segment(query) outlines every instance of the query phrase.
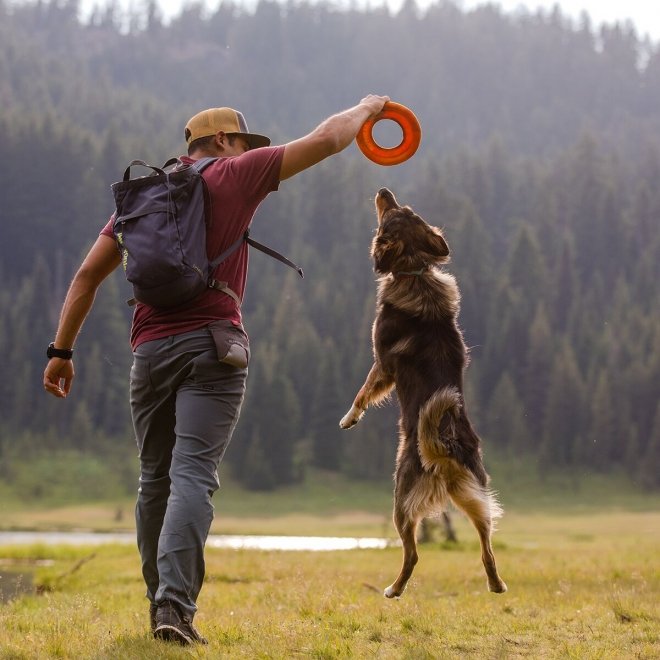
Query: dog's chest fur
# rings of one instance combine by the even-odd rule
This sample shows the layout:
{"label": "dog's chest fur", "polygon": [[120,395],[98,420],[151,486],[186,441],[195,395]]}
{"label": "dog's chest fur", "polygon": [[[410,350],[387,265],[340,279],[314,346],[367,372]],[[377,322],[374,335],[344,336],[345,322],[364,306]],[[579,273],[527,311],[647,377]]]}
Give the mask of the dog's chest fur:
{"label": "dog's chest fur", "polygon": [[376,318],[373,329],[373,344],[375,353],[384,370],[394,376],[399,396],[412,388],[400,387],[409,382],[421,400],[438,387],[438,381],[462,381],[462,373],[466,360],[466,351],[461,332],[457,324],[460,296],[454,277],[438,269],[432,269],[423,275],[414,277],[396,278],[390,275],[381,278],[378,289]]}
{"label": "dog's chest fur", "polygon": [[396,277],[390,274],[380,278],[377,296],[377,302],[378,306],[389,304],[397,309],[414,317],[429,322],[449,318],[455,322],[458,315],[460,303],[460,293],[454,276],[437,268],[431,268],[419,276],[402,276]]}

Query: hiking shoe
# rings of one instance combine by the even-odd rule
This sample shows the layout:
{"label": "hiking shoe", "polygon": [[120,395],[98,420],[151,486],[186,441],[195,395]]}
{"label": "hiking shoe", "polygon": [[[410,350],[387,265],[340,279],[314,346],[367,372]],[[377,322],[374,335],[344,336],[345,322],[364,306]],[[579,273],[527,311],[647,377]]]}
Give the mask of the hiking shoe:
{"label": "hiking shoe", "polygon": [[155,603],[151,603],[149,610],[150,628],[152,633],[154,633],[157,625],[156,619],[156,615],[158,607]]}
{"label": "hiking shoe", "polygon": [[182,645],[203,644],[208,644],[208,642],[194,627],[189,619],[181,614],[177,605],[170,601],[166,601],[157,607],[154,633],[154,637],[161,640],[178,643]]}

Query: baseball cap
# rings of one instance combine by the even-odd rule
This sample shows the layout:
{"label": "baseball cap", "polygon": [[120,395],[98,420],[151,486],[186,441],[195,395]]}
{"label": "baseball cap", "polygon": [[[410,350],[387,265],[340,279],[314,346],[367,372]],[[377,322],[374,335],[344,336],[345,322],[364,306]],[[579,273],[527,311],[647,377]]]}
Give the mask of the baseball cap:
{"label": "baseball cap", "polygon": [[242,113],[229,107],[221,107],[204,110],[193,116],[186,124],[184,133],[187,144],[199,138],[215,135],[220,130],[228,134],[239,134],[247,141],[251,149],[268,146],[271,142],[269,138],[262,135],[250,133]]}

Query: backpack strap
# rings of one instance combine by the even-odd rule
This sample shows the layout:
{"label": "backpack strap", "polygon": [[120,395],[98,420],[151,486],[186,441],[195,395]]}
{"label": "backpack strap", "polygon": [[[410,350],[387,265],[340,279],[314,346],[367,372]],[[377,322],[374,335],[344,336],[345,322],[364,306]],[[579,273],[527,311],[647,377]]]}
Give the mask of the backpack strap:
{"label": "backpack strap", "polygon": [[[162,169],[148,164],[144,161],[135,159],[137,160],[132,160],[126,169],[123,176],[123,181],[127,181],[130,180],[130,171],[131,167],[139,165],[150,169],[157,174],[165,174],[164,169],[165,165]],[[168,161],[167,165],[171,161]]]}
{"label": "backpack strap", "polygon": [[291,261],[290,260],[271,248],[260,243],[249,237],[249,227],[244,234],[244,238],[247,243],[253,247],[278,260],[293,269],[299,274],[301,278],[304,278],[304,274],[302,268]]}
{"label": "backpack strap", "polygon": [[233,244],[223,251],[220,255],[210,262],[210,267],[213,271],[220,264],[224,261],[246,240],[245,234],[239,238]]}
{"label": "backpack strap", "polygon": [[[148,167],[152,167],[157,173],[161,173],[167,169],[168,167],[175,166],[175,169],[184,165],[183,161],[177,157],[172,157],[163,164],[162,168],[158,168],[148,165],[141,161],[133,161],[129,166],[129,170],[132,165],[140,164]],[[199,173],[203,172],[211,163],[218,159],[218,157],[205,157],[194,162],[192,165]]]}
{"label": "backpack strap", "polygon": [[[301,268],[279,253],[272,249],[250,238],[248,228],[243,235],[224,251],[214,260],[210,264],[212,272],[221,263],[225,260],[244,242],[272,257],[277,259],[297,271],[301,278],[305,278],[302,268]],[[237,302],[240,308],[241,301],[236,293],[229,287],[227,281],[221,281],[211,278],[208,284],[209,287],[222,292],[228,295]]]}
{"label": "backpack strap", "polygon": [[206,157],[198,160],[193,163],[193,167],[201,174],[210,164],[218,160],[218,157]]}
{"label": "backpack strap", "polygon": [[250,230],[248,227],[242,236],[210,263],[211,268],[214,269],[231,255],[244,241],[253,247],[278,260],[295,270],[299,274],[301,278],[304,278],[304,273],[301,267],[300,267],[273,249],[250,238]]}
{"label": "backpack strap", "polygon": [[[246,242],[253,247],[280,261],[294,270],[304,279],[303,269],[276,251],[269,247],[256,241],[249,236],[250,231],[248,227],[242,236],[209,263],[211,273],[232,254],[236,251],[243,242]],[[211,278],[208,284],[210,288],[223,292],[231,297],[240,306],[241,302],[238,296],[233,290],[229,288],[227,281],[221,281]],[[217,157],[205,157],[194,162],[193,167],[201,174],[207,167],[218,159]],[[177,159],[170,159],[164,167],[175,162],[181,162]],[[207,201],[211,201],[209,196]]]}
{"label": "backpack strap", "polygon": [[[278,260],[295,270],[303,279],[304,277],[303,269],[276,251],[263,244],[260,243],[249,237],[249,227],[241,237],[209,264],[214,269],[234,252],[244,240],[253,247]],[[215,157],[206,157],[196,161],[193,165],[198,172],[202,172],[213,162],[219,158]]]}
{"label": "backpack strap", "polygon": [[228,282],[224,281],[220,281],[215,279],[211,279],[208,284],[209,287],[226,294],[232,298],[236,302],[239,307],[241,306],[241,301],[236,293],[232,289],[228,287]]}

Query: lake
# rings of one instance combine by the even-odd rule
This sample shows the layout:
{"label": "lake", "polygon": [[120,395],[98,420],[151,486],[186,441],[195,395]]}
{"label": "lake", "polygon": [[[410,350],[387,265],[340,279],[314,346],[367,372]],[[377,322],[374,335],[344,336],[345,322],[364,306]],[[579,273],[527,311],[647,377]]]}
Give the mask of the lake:
{"label": "lake", "polygon": [[[391,540],[379,538],[330,537],[308,536],[209,535],[206,547],[216,548],[243,549],[269,551],[329,551],[385,548],[394,544]],[[1,531],[0,536],[0,546],[45,544],[46,545],[98,545],[111,543],[136,544],[135,532],[117,533],[98,533],[81,531],[63,532],[39,532]]]}

